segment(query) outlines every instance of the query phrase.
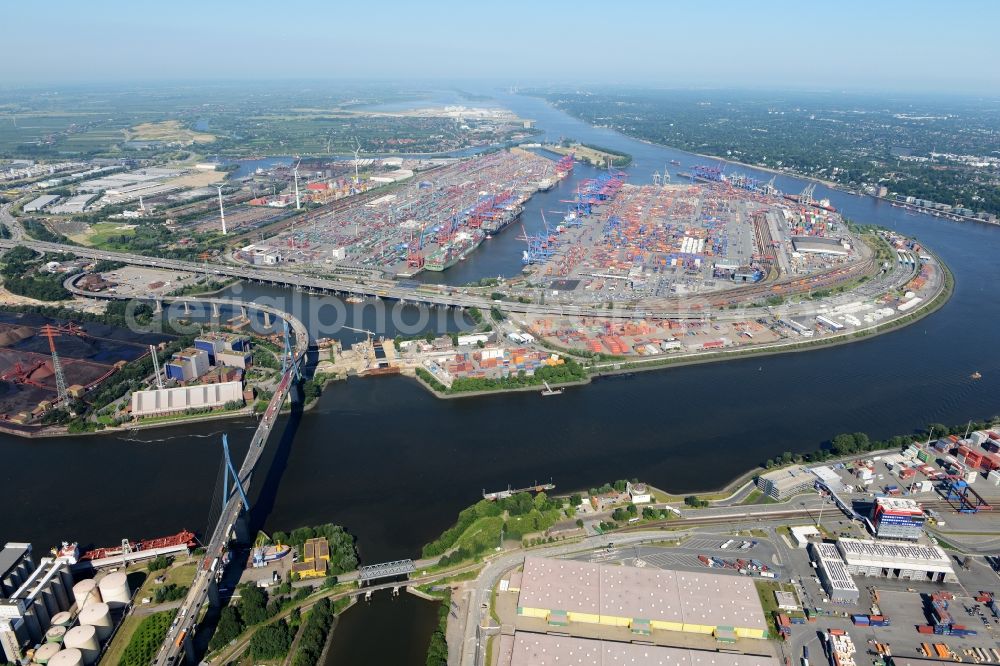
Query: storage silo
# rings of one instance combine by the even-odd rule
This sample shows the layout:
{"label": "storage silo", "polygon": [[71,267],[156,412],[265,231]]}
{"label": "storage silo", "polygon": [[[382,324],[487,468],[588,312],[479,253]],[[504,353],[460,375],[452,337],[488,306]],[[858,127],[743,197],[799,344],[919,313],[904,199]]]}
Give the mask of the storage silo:
{"label": "storage silo", "polygon": [[95,663],[100,653],[100,644],[95,627],[88,625],[80,625],[69,630],[66,634],[64,645],[68,648],[77,648],[82,654],[82,659],[85,666],[88,666]]}
{"label": "storage silo", "polygon": [[83,654],[79,649],[72,648],[60,651],[50,658],[47,666],[85,666]]}
{"label": "storage silo", "polygon": [[54,625],[47,630],[45,637],[46,642],[62,645],[68,628],[64,626]]}
{"label": "storage silo", "polygon": [[111,633],[113,625],[109,606],[105,603],[90,604],[80,612],[78,619],[81,625],[86,625],[95,627],[99,639],[102,643]]}
{"label": "storage silo", "polygon": [[73,624],[73,617],[71,613],[67,612],[61,612],[52,616],[50,623],[54,626],[59,626],[67,628]]}
{"label": "storage silo", "polygon": [[107,604],[113,609],[119,608],[129,603],[131,598],[127,577],[124,572],[114,572],[101,579],[99,586],[102,601]]}
{"label": "storage silo", "polygon": [[56,599],[60,610],[65,611],[69,610],[71,604],[67,590],[67,586],[60,572],[60,575],[53,577],[51,588]]}
{"label": "storage silo", "polygon": [[101,593],[94,579],[84,579],[75,584],[72,589],[78,609],[82,609],[85,605],[102,601]]}
{"label": "storage silo", "polygon": [[44,665],[49,663],[50,659],[62,650],[62,646],[56,643],[45,643],[36,650],[34,654],[33,661],[35,663]]}

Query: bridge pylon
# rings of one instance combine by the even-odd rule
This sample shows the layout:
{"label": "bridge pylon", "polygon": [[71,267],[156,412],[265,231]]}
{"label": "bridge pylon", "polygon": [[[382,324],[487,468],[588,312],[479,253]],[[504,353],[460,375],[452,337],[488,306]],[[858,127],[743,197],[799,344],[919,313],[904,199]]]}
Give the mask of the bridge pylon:
{"label": "bridge pylon", "polygon": [[283,330],[284,348],[282,354],[282,376],[286,373],[290,367],[294,370],[294,375],[296,380],[301,380],[301,373],[298,362],[296,364],[294,352],[292,347],[289,326],[287,320],[283,320]]}
{"label": "bridge pylon", "polygon": [[230,482],[232,481],[234,487],[234,491],[239,493],[245,511],[249,511],[250,505],[241,481],[232,461],[228,444],[228,436],[224,433],[222,437],[225,469],[223,487],[223,507],[229,501],[230,495]]}

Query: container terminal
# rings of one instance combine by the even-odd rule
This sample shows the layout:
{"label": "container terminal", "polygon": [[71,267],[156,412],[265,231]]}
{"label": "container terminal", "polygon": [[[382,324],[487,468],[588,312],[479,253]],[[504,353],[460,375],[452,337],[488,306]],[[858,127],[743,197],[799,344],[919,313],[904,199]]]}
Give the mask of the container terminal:
{"label": "container terminal", "polygon": [[423,270],[443,271],[465,258],[485,240],[512,224],[520,215],[523,203],[539,190],[548,188],[567,173],[566,169],[557,170],[553,161],[520,149],[512,149],[453,163],[406,184],[392,192],[312,218],[308,229],[295,227],[273,238],[241,248],[234,256],[247,262],[271,265],[311,266],[315,268],[348,267],[373,270],[392,276],[411,277]]}

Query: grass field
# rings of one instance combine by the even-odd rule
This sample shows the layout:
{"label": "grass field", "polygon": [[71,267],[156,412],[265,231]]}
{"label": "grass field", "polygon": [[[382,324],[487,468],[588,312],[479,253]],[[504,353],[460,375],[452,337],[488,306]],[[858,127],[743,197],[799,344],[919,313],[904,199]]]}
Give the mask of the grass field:
{"label": "grass field", "polygon": [[174,120],[165,121],[144,123],[133,127],[127,132],[129,140],[140,141],[151,141],[178,142],[185,145],[215,142],[216,137],[211,134],[193,131],[183,126],[180,121]]}
{"label": "grass field", "polygon": [[70,239],[78,243],[90,246],[100,246],[107,242],[108,238],[123,235],[133,236],[135,233],[135,225],[125,225],[117,223],[107,222],[101,222],[90,226],[86,233],[71,235]]}

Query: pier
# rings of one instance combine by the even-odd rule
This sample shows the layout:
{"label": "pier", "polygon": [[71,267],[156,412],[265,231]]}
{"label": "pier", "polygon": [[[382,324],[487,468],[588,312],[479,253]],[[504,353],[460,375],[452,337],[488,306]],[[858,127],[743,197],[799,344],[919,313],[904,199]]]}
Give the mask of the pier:
{"label": "pier", "polygon": [[509,487],[505,490],[487,493],[484,488],[482,495],[484,499],[495,501],[500,499],[504,499],[516,494],[526,492],[534,492],[536,493],[555,489],[555,483],[538,484],[522,488],[513,489]]}

